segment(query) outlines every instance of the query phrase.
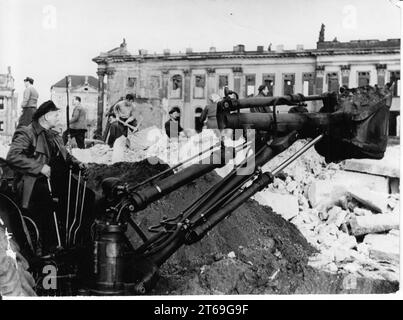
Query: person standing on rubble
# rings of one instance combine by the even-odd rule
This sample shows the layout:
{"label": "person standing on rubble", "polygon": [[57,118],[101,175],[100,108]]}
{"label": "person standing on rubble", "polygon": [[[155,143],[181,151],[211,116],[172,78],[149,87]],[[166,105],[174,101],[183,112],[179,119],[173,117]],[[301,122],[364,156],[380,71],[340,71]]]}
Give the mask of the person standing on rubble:
{"label": "person standing on rubble", "polygon": [[85,108],[81,104],[81,99],[79,96],[75,96],[73,102],[74,109],[73,112],[72,117],[70,120],[70,130],[67,129],[63,134],[62,138],[65,145],[67,144],[68,140],[68,135],[69,133],[71,138],[75,138],[78,148],[83,149],[85,148],[85,134],[87,130],[87,119],[86,112]]}
{"label": "person standing on rubble", "polygon": [[18,122],[17,129],[23,126],[27,126],[31,123],[33,114],[35,113],[37,106],[39,95],[37,91],[33,86],[34,80],[27,76],[24,80],[25,89],[23,95],[23,100],[21,105],[22,109],[22,112]]}
{"label": "person standing on rubble", "polygon": [[109,132],[108,145],[112,148],[116,139],[123,135],[127,137],[128,131],[128,125],[135,127],[137,126],[137,121],[135,117],[135,109],[136,107],[134,103],[134,96],[131,94],[127,94],[124,101],[119,102],[115,105],[113,110],[115,117],[115,119],[111,121]]}
{"label": "person standing on rubble", "polygon": [[[60,112],[52,100],[43,103],[33,115],[31,124],[17,129],[13,136],[6,160],[8,164],[16,173],[14,184],[19,198],[20,206],[30,218],[37,222],[41,238],[42,253],[47,252],[56,245],[56,230],[52,216],[55,206],[51,194],[59,198],[63,196],[67,189],[65,186],[70,165],[76,171],[81,170],[85,174],[86,166],[68,153],[58,132],[53,130],[59,123]],[[50,183],[52,190],[48,189]]]}

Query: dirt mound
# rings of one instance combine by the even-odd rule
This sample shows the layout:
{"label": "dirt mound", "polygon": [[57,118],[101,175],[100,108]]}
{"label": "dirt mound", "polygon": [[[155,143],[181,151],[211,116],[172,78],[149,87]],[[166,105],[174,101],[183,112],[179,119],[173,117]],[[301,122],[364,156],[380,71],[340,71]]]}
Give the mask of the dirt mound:
{"label": "dirt mound", "polygon": [[[152,159],[147,159],[136,163],[120,162],[111,165],[90,163],[88,166],[88,187],[96,191],[101,191],[101,186],[102,180],[108,177],[114,177],[119,178],[122,182],[126,182],[132,184],[136,184],[169,168],[167,164],[162,164]],[[157,163],[152,165],[151,163]]]}

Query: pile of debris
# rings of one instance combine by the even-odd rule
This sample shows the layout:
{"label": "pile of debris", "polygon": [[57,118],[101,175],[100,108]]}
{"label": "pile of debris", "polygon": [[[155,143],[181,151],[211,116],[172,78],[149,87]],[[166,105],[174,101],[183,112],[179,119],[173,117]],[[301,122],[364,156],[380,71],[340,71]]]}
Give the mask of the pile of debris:
{"label": "pile of debris", "polygon": [[[274,183],[254,197],[262,205],[270,206],[276,212],[297,226],[300,231],[305,237],[320,253],[310,258],[310,266],[336,273],[350,273],[376,279],[399,280],[399,223],[400,201],[398,193],[390,194],[382,187],[382,183],[377,183],[378,177],[343,170],[343,164],[325,163],[323,158],[312,149],[285,169],[282,178],[275,178]],[[297,141],[293,146],[268,163],[262,170],[273,170],[276,166],[303,146],[307,141]]]}
{"label": "pile of debris", "polygon": [[[127,139],[123,136],[117,139],[111,149],[108,145],[98,144],[88,149],[81,149],[73,148],[72,153],[77,159],[86,163],[109,164],[120,162],[138,162],[147,159],[154,159],[153,161],[165,163],[171,166],[197,155],[201,151],[206,150],[215,145],[219,140],[213,130],[204,130],[202,133],[185,136],[178,139],[170,139],[157,127],[153,126],[129,135]],[[196,156],[193,161],[188,163],[188,165],[199,160]]]}

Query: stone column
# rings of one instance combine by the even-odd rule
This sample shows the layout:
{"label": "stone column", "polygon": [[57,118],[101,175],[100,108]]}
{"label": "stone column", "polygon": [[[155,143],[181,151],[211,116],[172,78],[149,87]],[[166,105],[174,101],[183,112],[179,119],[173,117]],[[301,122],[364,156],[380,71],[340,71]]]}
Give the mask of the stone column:
{"label": "stone column", "polygon": [[213,68],[208,68],[206,69],[207,73],[207,82],[206,80],[207,88],[207,98],[209,98],[212,93],[217,93],[215,74],[215,69]]}
{"label": "stone column", "polygon": [[243,71],[242,67],[233,67],[234,85],[234,91],[240,96],[238,97],[243,97],[244,95],[241,88],[245,87],[243,86],[242,85],[242,79]]}
{"label": "stone column", "polygon": [[377,84],[378,86],[383,87],[385,84],[386,65],[387,64],[378,64],[376,65],[377,73]]}
{"label": "stone column", "polygon": [[349,81],[350,69],[350,65],[342,65],[341,67],[342,85],[342,86],[346,85],[345,86],[349,87]]}
{"label": "stone column", "polygon": [[95,134],[94,134],[96,139],[102,139],[103,118],[104,110],[104,77],[106,73],[106,69],[104,68],[98,68],[97,74],[98,76],[98,97],[97,118],[97,128]]}

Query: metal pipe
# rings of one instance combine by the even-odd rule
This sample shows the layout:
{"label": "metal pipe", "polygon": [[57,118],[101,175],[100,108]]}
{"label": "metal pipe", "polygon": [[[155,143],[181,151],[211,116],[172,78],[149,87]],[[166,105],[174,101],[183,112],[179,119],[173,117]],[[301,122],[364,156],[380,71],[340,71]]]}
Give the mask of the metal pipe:
{"label": "metal pipe", "polygon": [[[326,129],[335,122],[342,121],[345,115],[341,113],[337,114],[315,113],[280,113],[276,115],[277,132],[282,133],[287,133],[294,130],[309,129]],[[242,129],[246,127],[259,130],[271,130],[274,123],[274,116],[270,113],[234,113],[232,114],[228,114],[223,117],[225,126],[226,128],[237,129]]]}
{"label": "metal pipe", "polygon": [[220,146],[220,143],[215,144],[217,145],[211,146],[209,148],[202,151],[198,154],[191,157],[179,163],[174,166],[167,169],[154,176],[149,178],[138,184],[130,188],[130,191],[132,191],[149,182],[156,179],[165,174],[172,171],[173,170],[196,158],[209,151],[211,151],[215,148]]}
{"label": "metal pipe", "polygon": [[[59,230],[57,217],[56,212],[53,208],[53,215],[56,231],[57,239],[58,243],[58,247],[61,247],[61,240]],[[48,188],[49,188],[50,195],[52,199],[52,203],[53,201],[53,197],[52,190],[49,177],[48,179],[47,177]]]}
{"label": "metal pipe", "polygon": [[77,212],[78,204],[79,194],[81,179],[81,169],[79,172],[77,186],[76,198],[74,218],[71,226],[69,230],[68,242],[70,242],[71,238],[71,233],[74,225],[76,221]]}
{"label": "metal pipe", "polygon": [[304,96],[301,94],[295,94],[291,95],[275,97],[254,97],[235,100],[232,99],[230,103],[230,110],[233,111],[237,109],[242,109],[255,107],[262,106],[273,106],[274,104],[279,105],[293,105],[300,102],[309,101],[323,100],[325,98],[321,95]]}
{"label": "metal pipe", "polygon": [[[147,186],[135,192],[131,193],[131,197],[135,206],[135,210],[142,210],[149,204],[154,201],[161,198],[172,191],[192,181],[217,168],[224,166],[227,158],[222,149],[220,149],[211,154],[208,164],[194,164],[171,176],[165,178],[149,186]],[[200,162],[203,163],[204,159]]]}
{"label": "metal pipe", "polygon": [[66,247],[68,243],[68,239],[69,215],[70,209],[71,191],[71,187],[72,169],[70,165],[69,173],[68,190],[67,208],[66,217],[66,223],[65,230],[66,228],[65,239],[66,237],[65,241]]}
{"label": "metal pipe", "polygon": [[76,229],[75,230],[73,240],[73,244],[75,244],[76,236],[76,235],[78,231],[81,226],[83,210],[84,209],[85,195],[86,191],[87,181],[88,180],[84,179],[83,192],[83,194],[81,200],[81,207],[80,214],[79,223]]}

